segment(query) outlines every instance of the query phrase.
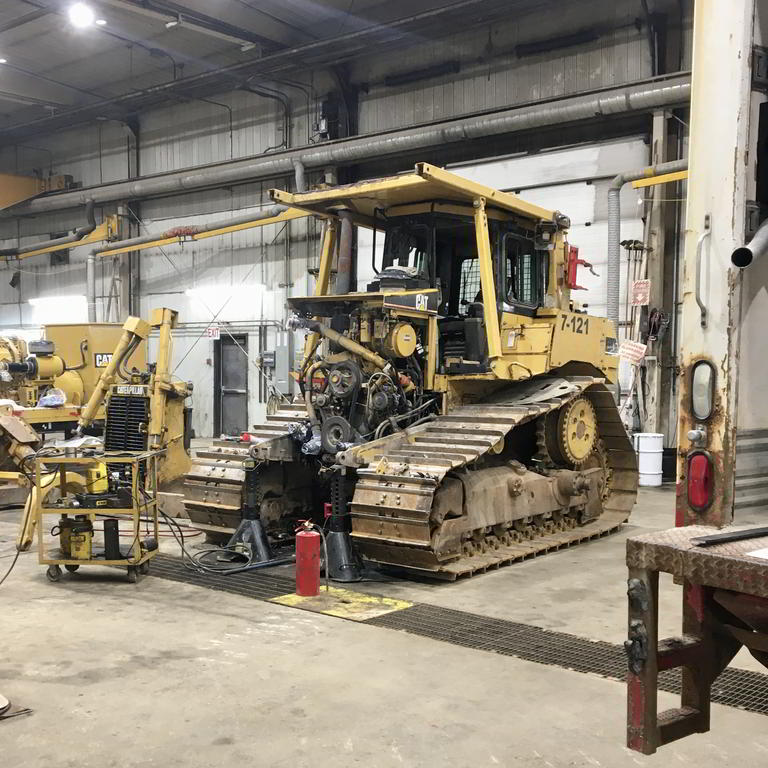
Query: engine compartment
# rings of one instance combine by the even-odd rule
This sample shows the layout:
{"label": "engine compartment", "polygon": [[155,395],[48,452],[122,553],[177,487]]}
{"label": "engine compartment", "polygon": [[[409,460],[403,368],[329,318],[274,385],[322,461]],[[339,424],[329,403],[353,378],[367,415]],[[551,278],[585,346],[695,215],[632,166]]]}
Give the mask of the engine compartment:
{"label": "engine compartment", "polygon": [[426,321],[401,318],[384,307],[362,302],[350,310],[343,306],[335,307],[327,325],[308,318],[296,317],[293,327],[305,327],[317,336],[315,354],[308,356],[299,374],[299,384],[306,406],[312,433],[301,446],[304,453],[331,457],[350,446],[374,440],[413,424],[439,410],[438,396],[425,391],[426,349]]}

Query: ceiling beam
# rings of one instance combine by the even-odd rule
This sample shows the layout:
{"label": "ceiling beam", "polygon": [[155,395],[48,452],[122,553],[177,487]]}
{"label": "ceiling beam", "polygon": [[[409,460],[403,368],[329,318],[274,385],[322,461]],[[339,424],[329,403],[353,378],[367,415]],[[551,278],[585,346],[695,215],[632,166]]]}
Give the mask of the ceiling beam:
{"label": "ceiling beam", "polygon": [[188,30],[235,44],[243,50],[250,50],[265,43],[274,47],[274,42],[266,38],[252,34],[244,30],[239,30],[227,24],[221,24],[206,16],[201,17],[195,12],[186,13],[182,11],[160,10],[149,4],[137,4],[129,0],[101,0],[102,4],[127,12],[158,20],[164,25],[170,23]]}
{"label": "ceiling beam", "polygon": [[39,9],[25,14],[0,25],[0,33],[9,31],[35,21],[49,14],[48,9]]}
{"label": "ceiling beam", "polygon": [[24,69],[10,64],[5,64],[1,66],[2,72],[1,88],[8,96],[14,95],[20,98],[27,98],[29,102],[67,108],[75,106],[78,101],[77,90],[63,83],[31,73]]}
{"label": "ceiling beam", "polygon": [[239,88],[251,78],[305,68],[330,67],[347,60],[362,56],[377,48],[393,49],[413,44],[415,34],[421,32],[434,36],[435,25],[466,29],[508,16],[511,10],[518,12],[534,7],[541,0],[459,0],[449,5],[405,17],[398,20],[283,50],[279,52],[128,93],[114,98],[104,99],[46,118],[0,128],[0,137],[11,138],[73,126],[104,116],[117,117],[134,114],[142,109],[158,105],[175,96],[196,96]]}

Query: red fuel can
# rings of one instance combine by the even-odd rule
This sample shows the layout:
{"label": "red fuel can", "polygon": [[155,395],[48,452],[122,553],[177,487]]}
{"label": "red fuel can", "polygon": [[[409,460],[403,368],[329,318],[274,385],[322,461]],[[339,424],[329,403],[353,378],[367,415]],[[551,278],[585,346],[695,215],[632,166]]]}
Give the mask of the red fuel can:
{"label": "red fuel can", "polygon": [[320,578],[320,562],[321,536],[317,531],[309,529],[302,529],[296,535],[296,594],[302,596],[315,596],[319,594]]}

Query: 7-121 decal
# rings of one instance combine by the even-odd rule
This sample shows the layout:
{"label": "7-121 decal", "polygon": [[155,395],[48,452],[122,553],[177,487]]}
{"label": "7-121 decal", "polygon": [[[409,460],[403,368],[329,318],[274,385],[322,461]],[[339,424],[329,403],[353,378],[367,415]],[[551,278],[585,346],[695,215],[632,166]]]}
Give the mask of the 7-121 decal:
{"label": "7-121 decal", "polygon": [[563,315],[562,317],[561,330],[569,330],[578,334],[587,334],[589,326],[589,318],[585,316],[575,315]]}

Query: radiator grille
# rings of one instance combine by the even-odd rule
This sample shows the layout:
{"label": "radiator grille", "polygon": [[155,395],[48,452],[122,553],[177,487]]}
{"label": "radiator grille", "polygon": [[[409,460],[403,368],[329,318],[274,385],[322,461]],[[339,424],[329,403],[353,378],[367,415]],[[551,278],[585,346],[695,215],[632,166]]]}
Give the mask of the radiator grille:
{"label": "radiator grille", "polygon": [[[130,395],[122,395],[113,393],[108,402],[106,414],[105,447],[106,451],[142,451],[147,449],[148,439],[146,430],[149,417],[149,398],[144,396]],[[118,471],[123,482],[131,482],[131,470],[129,465],[121,464],[110,464],[109,468],[110,472]],[[145,469],[142,464],[142,480]]]}

